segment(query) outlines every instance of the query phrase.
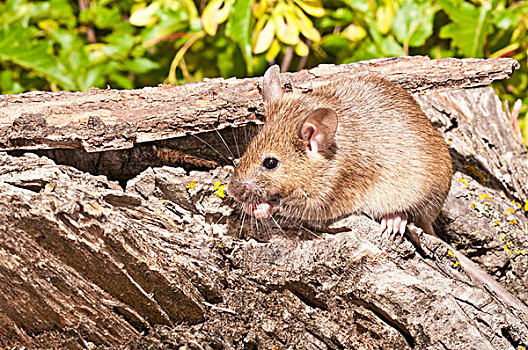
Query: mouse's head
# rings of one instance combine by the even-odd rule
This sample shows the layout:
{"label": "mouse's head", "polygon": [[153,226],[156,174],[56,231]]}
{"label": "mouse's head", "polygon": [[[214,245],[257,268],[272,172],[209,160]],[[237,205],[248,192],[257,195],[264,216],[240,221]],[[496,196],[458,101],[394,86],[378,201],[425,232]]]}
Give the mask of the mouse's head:
{"label": "mouse's head", "polygon": [[264,75],[262,94],[266,105],[266,122],[261,130],[251,142],[231,178],[228,187],[228,193],[243,204],[245,212],[259,219],[268,219],[272,213],[301,218],[305,218],[312,208],[318,207],[325,191],[324,180],[329,161],[335,152],[334,138],[338,123],[338,117],[334,110],[323,107],[298,94],[284,95],[279,78],[279,69],[276,65],[269,68]]}

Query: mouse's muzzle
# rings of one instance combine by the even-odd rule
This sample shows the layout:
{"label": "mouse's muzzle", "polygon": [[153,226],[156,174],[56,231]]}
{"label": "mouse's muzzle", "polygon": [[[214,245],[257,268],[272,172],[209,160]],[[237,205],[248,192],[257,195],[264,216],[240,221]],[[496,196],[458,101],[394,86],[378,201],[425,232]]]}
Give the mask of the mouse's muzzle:
{"label": "mouse's muzzle", "polygon": [[259,187],[252,180],[240,180],[235,177],[232,177],[227,188],[227,193],[236,200],[241,203],[243,208],[246,213],[253,216],[258,219],[266,219],[270,218],[273,207],[275,205],[279,202],[278,196],[271,196],[274,198],[266,198]]}
{"label": "mouse's muzzle", "polygon": [[247,180],[242,180],[242,181],[235,177],[232,177],[228,183],[227,192],[232,197],[239,202],[244,203],[254,201],[258,196],[258,188],[253,181]]}

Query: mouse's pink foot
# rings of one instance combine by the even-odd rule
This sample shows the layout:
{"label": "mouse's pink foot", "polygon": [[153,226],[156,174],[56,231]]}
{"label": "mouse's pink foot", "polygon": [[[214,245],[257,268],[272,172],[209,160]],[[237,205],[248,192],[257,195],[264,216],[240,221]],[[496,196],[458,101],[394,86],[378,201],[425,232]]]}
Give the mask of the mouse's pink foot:
{"label": "mouse's pink foot", "polygon": [[264,203],[244,203],[243,206],[244,211],[248,214],[253,216],[257,219],[260,220],[269,219],[271,216],[271,212],[272,208],[270,204],[268,203],[262,202]]}
{"label": "mouse's pink foot", "polygon": [[407,216],[403,213],[397,213],[393,214],[382,217],[381,221],[381,225],[380,229],[382,234],[386,234],[390,236],[395,236],[399,232],[402,236],[405,232],[407,223]]}

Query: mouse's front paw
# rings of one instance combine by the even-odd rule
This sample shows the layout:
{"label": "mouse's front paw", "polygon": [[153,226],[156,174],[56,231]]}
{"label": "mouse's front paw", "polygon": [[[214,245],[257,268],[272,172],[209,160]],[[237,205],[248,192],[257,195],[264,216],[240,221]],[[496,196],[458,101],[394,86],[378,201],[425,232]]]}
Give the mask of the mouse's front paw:
{"label": "mouse's front paw", "polygon": [[382,216],[380,230],[382,234],[386,234],[390,236],[395,236],[399,232],[402,236],[405,232],[407,223],[407,215],[403,213],[394,213],[396,214],[387,215],[383,217]]}

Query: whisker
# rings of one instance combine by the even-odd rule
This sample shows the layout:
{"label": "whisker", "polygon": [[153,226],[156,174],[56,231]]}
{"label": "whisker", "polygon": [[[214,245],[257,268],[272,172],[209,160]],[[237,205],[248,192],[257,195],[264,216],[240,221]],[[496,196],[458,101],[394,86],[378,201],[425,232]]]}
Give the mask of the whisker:
{"label": "whisker", "polygon": [[243,210],[242,215],[242,220],[241,227],[239,233],[239,238],[243,237],[242,236],[242,233],[243,229],[246,216],[246,214]]}
{"label": "whisker", "polygon": [[316,236],[316,233],[310,230],[301,224],[300,225],[299,227],[304,230],[310,233],[311,235]]}
{"label": "whisker", "polygon": [[[235,144],[237,150],[238,158],[241,158],[240,152],[237,139],[239,137],[235,136],[234,128],[231,128],[231,130]],[[237,135],[238,133],[238,128],[237,130]]]}
{"label": "whisker", "polygon": [[232,159],[233,165],[235,165],[233,161],[235,157],[234,156],[230,149],[225,141],[225,140],[221,135],[217,129],[215,129],[215,131],[220,138],[224,145],[226,149],[230,155]]}
{"label": "whisker", "polygon": [[218,223],[219,222],[226,217],[224,215],[220,215],[219,219],[214,222],[214,225],[217,225]]}
{"label": "whisker", "polygon": [[247,126],[242,129],[244,130],[245,144],[247,145],[249,144],[248,139],[248,137],[247,130],[249,126]]}
{"label": "whisker", "polygon": [[271,215],[271,218],[276,225],[283,234],[285,235],[285,233],[278,223],[275,219],[273,215]]}
{"label": "whisker", "polygon": [[224,159],[229,163],[233,163],[234,166],[233,160],[230,160],[223,155],[208,143],[204,140],[196,135],[189,133],[192,136],[196,138],[205,144],[215,152],[221,157]]}

